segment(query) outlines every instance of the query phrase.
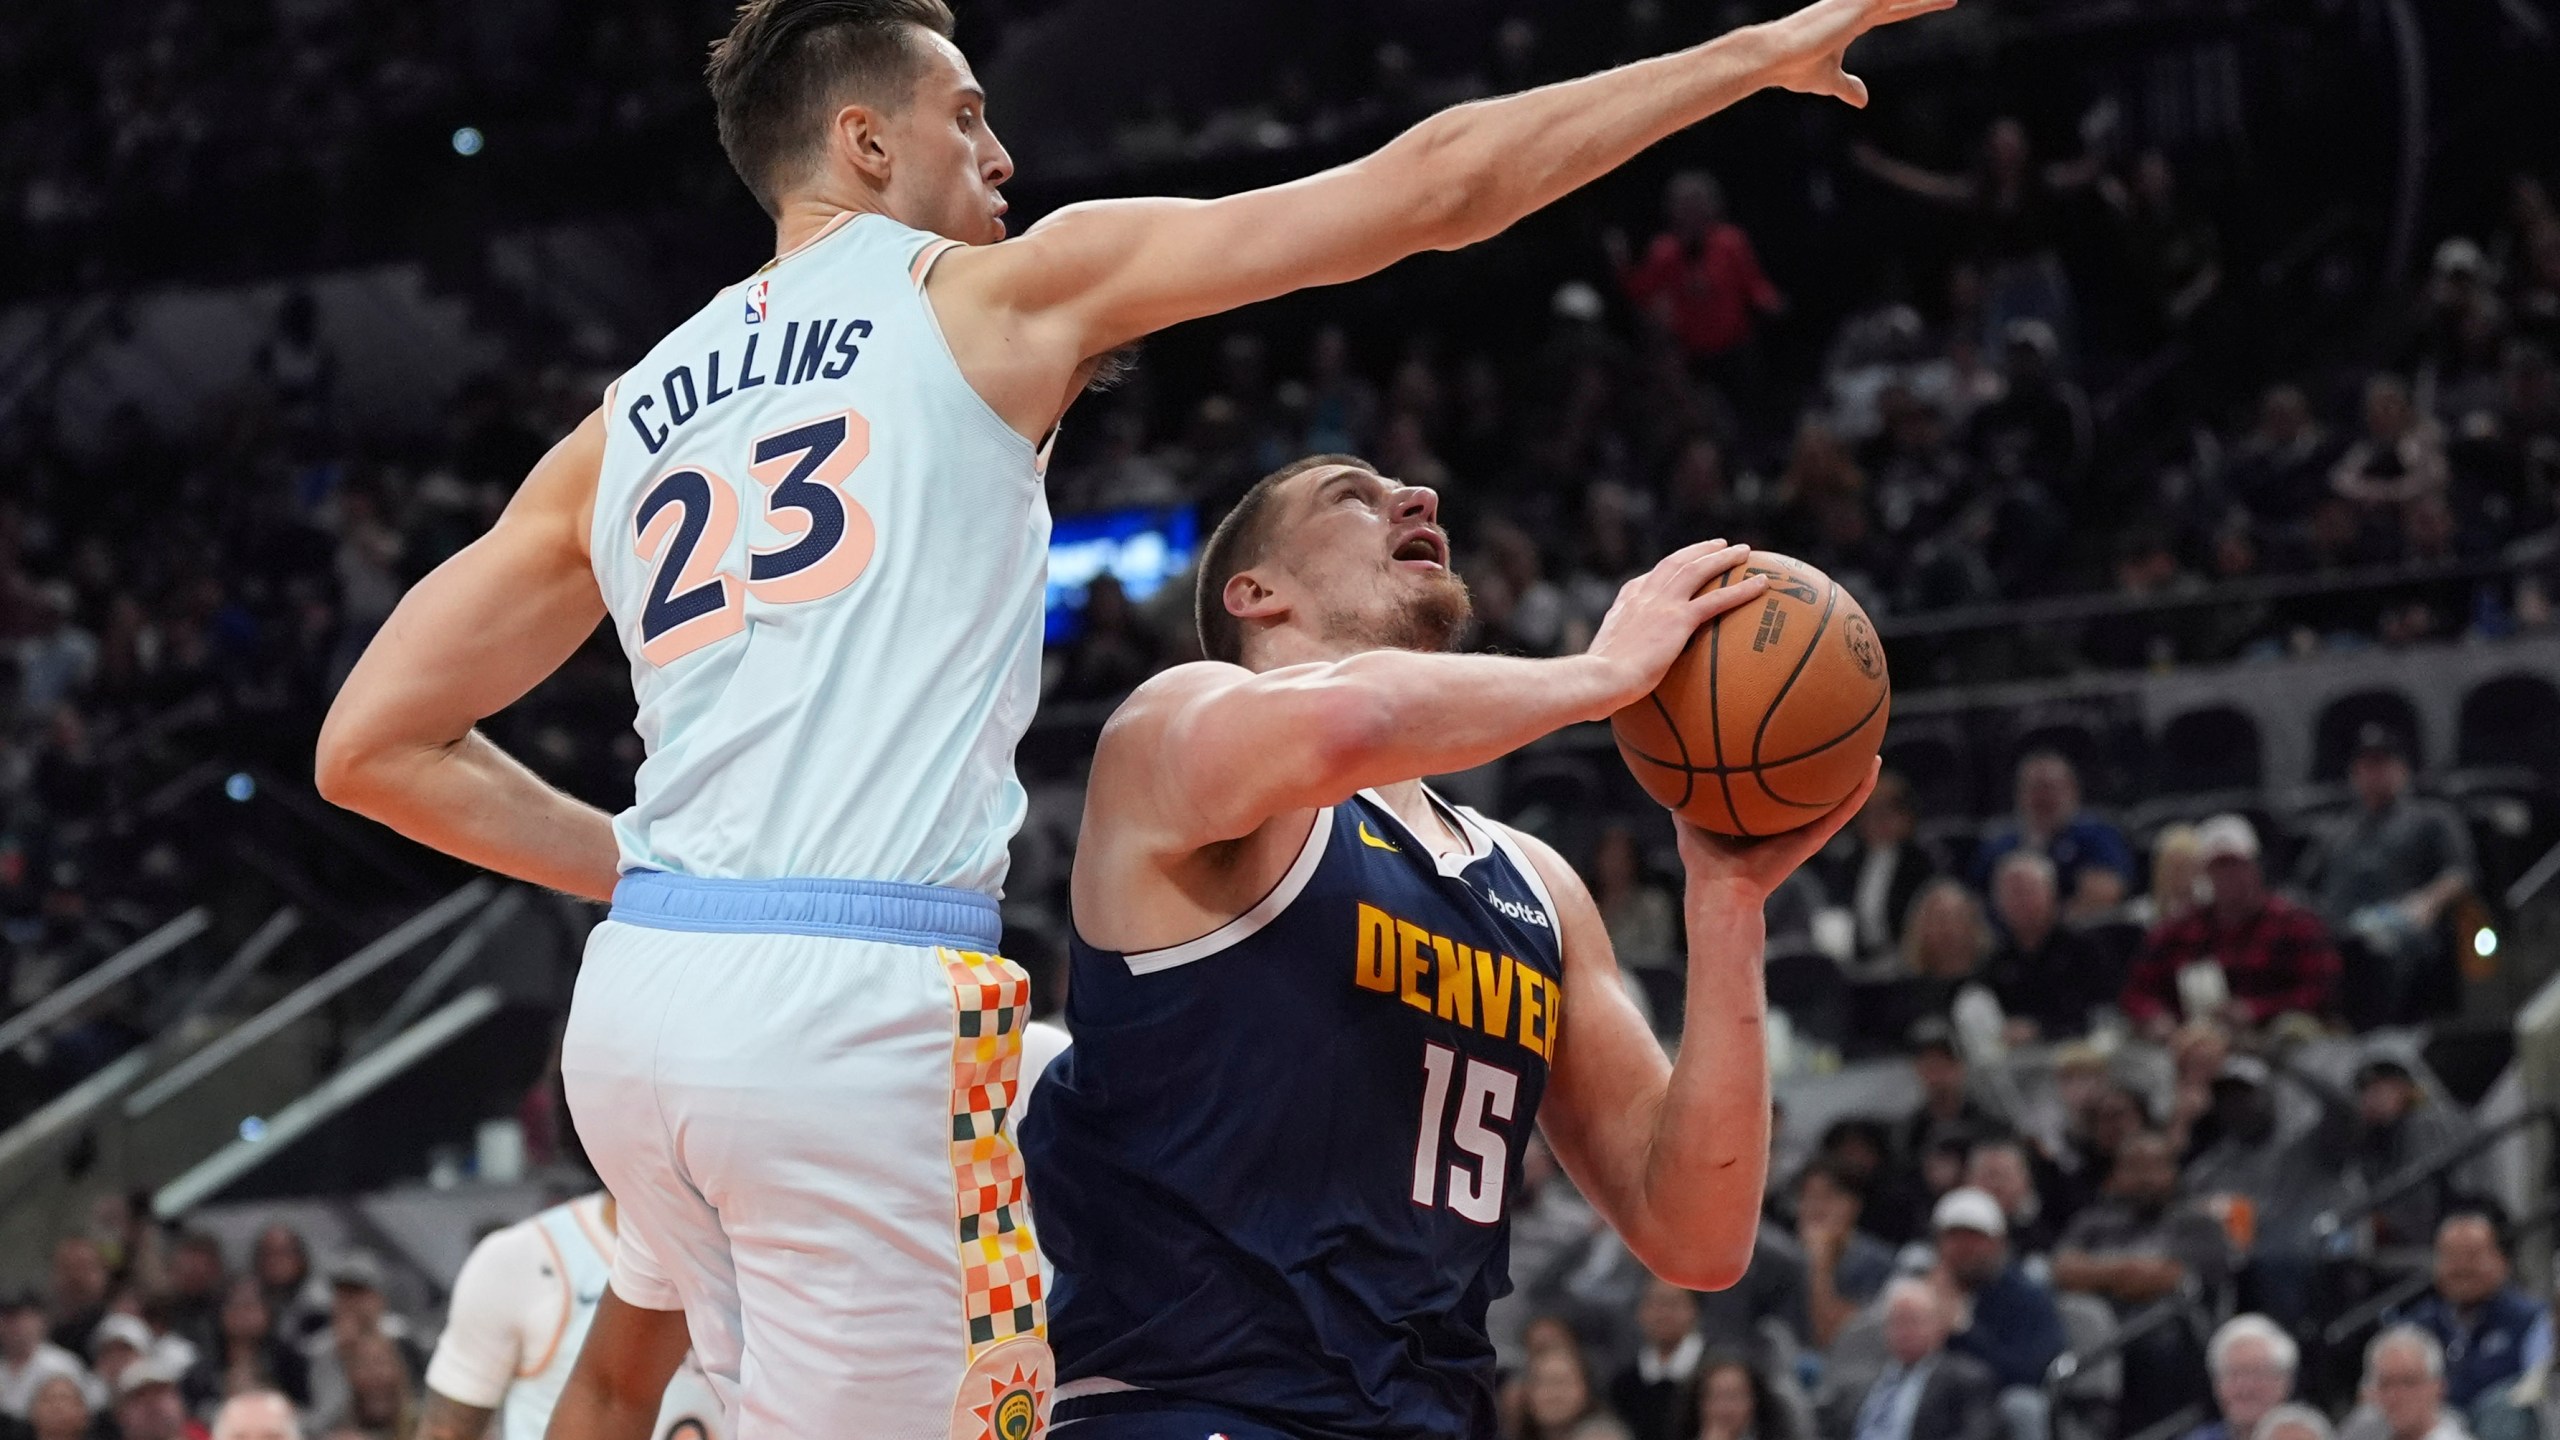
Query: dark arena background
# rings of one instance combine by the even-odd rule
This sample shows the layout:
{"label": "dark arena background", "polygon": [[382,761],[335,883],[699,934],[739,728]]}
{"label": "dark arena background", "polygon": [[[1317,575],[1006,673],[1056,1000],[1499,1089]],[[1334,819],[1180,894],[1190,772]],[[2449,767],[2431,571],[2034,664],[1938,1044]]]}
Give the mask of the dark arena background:
{"label": "dark arena background", "polygon": [[[1496,1309],[1514,1436],[1667,1440],[1701,1434],[1690,1332],[1743,1358],[1761,1440],[1927,1440],[1862,1412],[1887,1356],[1879,1288],[1897,1266],[1929,1274],[1932,1205],[1968,1183],[1999,1202],[2020,1286],[2062,1325],[2061,1352],[2011,1349],[1996,1425],[2019,1440],[2182,1436],[2220,1420],[2242,1347],[2207,1343],[2232,1315],[2265,1314],[2296,1352],[2292,1391],[2354,1434],[2419,1440],[2365,1375],[2367,1340],[2405,1319],[2445,1343],[2442,1412],[2481,1437],[2554,1436],[2549,1327],[2560,973],[2560,7],[2547,0],[1972,0],[1859,46],[1874,106],[1756,97],[1489,242],[1154,337],[1124,381],[1074,407],[1048,474],[1056,522],[1043,708],[1019,755],[1033,801],[1005,897],[1006,945],[1055,1008],[1085,764],[1117,698],[1197,650],[1189,619],[1192,554],[1246,485],[1301,453],[1350,450],[1439,493],[1478,610],[1468,647],[1543,656],[1580,649],[1625,577],[1710,534],[1780,549],[1826,569],[1874,616],[1896,684],[1884,787],[1848,833],[1771,901],[1768,973],[1781,1127],[1756,1259],[1732,1291],[1663,1294],[1550,1164],[1513,1203],[1515,1295]],[[662,333],[771,254],[772,229],[723,160],[700,72],[722,0],[19,0],[0,14],[0,1293],[0,1437],[27,1423],[43,1337],[62,1347],[100,1436],[171,1440],[113,1394],[124,1367],[166,1364],[199,1419],[250,1378],[287,1384],[311,1436],[406,1440],[456,1269],[480,1233],[591,1187],[559,1090],[556,1041],[593,907],[472,872],[318,800],[311,756],[328,700],[406,587],[485,528],[530,467]],[[1224,194],[1355,158],[1436,109],[1678,47],[1781,12],[1770,0],[955,0],[1012,155],[1015,232],[1069,201],[1122,194]],[[1552,842],[1588,875],[1633,983],[1674,1045],[1683,975],[1671,824],[1588,725],[1445,787]],[[625,660],[607,631],[488,731],[558,785],[614,809],[639,759]],[[2156,1127],[2167,1177],[2120,1160]]]}

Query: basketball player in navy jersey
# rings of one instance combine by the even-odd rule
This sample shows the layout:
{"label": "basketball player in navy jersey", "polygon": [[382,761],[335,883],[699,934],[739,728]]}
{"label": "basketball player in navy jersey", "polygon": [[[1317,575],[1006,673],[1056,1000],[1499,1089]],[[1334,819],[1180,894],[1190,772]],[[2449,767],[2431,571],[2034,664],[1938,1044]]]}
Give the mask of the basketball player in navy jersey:
{"label": "basketball player in navy jersey", "polygon": [[1700,1290],[1731,1285],[1748,1264],[1764,1188],[1769,1122],[1762,973],[1764,898],[1862,805],[1873,781],[1808,828],[1752,843],[1681,827],[1690,974],[1682,1054],[1669,1062],[1630,1002],[1599,913],[1580,878],[1544,843],[1441,800],[1416,777],[1468,769],[1647,695],[1701,625],[1760,596],[1762,576],[1699,593],[1748,554],[1714,540],[1682,550],[1624,588],[1586,654],[1549,660],[1445,653],[1470,614],[1429,489],[1400,485],[1350,457],[1318,457],[1279,471],[1249,492],[1204,548],[1197,603],[1206,661],[1165,672],[1130,697],[1099,741],[1073,877],[1072,1048],[1049,1071],[1021,1129],[1044,1244],[1058,1272],[1051,1308],[1059,1428],[1066,1440],[1376,1440],[1494,1435],[1494,1351],[1483,1327],[1488,1304],[1509,1289],[1507,1214],[1533,1124],[1633,1252],[1661,1277]]}

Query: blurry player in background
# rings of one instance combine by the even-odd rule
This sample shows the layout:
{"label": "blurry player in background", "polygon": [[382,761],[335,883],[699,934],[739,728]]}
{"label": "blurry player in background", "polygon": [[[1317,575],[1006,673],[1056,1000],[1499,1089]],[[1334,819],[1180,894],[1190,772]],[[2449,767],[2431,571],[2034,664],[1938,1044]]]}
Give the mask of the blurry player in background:
{"label": "blurry player in background", "polygon": [[[1769,87],[1865,102],[1844,50],[1864,32],[1955,0],[1828,0],[1684,52],[1433,116],[1365,159],[1287,184],[1221,199],[1117,199],[1070,206],[1008,242],[1000,187],[1013,173],[942,0],[750,0],[713,54],[709,78],[726,153],[776,225],[775,259],[717,295],[608,389],[603,406],[538,465],[495,526],[406,595],[346,682],[322,731],[315,770],[322,793],[415,839],[492,870],[615,905],[590,940],[563,1046],[564,1087],[591,1159],[624,1208],[611,1288],[558,1414],[560,1440],[642,1436],[689,1343],[745,1440],[837,1434],[854,1414],[876,1435],[1010,1434],[1044,1409],[1050,1372],[1040,1280],[1012,1132],[1028,986],[995,950],[1008,843],[1028,807],[1011,759],[1038,697],[1048,516],[1041,486],[1047,448],[1068,406],[1113,352],[1163,327],[1486,239],[1676,131]],[[557,792],[474,728],[552,674],[608,616],[629,659],[646,757],[619,818]]]}
{"label": "blurry player in background", "polygon": [[1597,907],[1577,874],[1543,842],[1444,801],[1417,778],[1479,767],[1566,725],[1602,719],[1649,694],[1701,625],[1761,598],[1764,575],[1700,592],[1749,556],[1716,540],[1684,548],[1625,586],[1584,654],[1551,660],[1446,653],[1470,614],[1428,489],[1397,484],[1347,456],[1288,466],[1250,490],[1202,550],[1197,606],[1204,660],[1145,683],[1104,728],[1074,866],[1070,1047],[1027,1109],[1022,1139],[1052,1263],[1059,1433],[1070,1440],[1493,1437],[1497,1421],[1487,1305],[1508,1291],[1509,1209],[1533,1126],[1633,1254],[1663,1279],[1699,1291],[1731,1286],[1748,1264],[1760,1218],[1771,1116],[1762,975],[1765,898],[1860,809],[1874,779],[1807,828],[1757,841],[1729,841],[1676,821],[1685,869],[1688,984],[1681,1056],[1670,1063],[1631,1000]]}
{"label": "blurry player in background", "polygon": [[[556,1206],[489,1234],[476,1245],[455,1280],[446,1323],[426,1372],[427,1399],[415,1440],[542,1440],[606,1290],[616,1244],[617,1208],[611,1195],[599,1192]],[[696,1367],[687,1362],[667,1385],[653,1440],[721,1440],[726,1433],[716,1397]]]}

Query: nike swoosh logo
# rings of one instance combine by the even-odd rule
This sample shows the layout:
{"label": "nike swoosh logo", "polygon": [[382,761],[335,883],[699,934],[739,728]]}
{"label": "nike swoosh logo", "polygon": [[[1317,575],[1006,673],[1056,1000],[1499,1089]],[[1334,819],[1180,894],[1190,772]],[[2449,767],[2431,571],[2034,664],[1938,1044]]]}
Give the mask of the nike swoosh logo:
{"label": "nike swoosh logo", "polygon": [[1372,833],[1364,820],[1358,823],[1357,829],[1360,840],[1368,846],[1400,854],[1400,847]]}

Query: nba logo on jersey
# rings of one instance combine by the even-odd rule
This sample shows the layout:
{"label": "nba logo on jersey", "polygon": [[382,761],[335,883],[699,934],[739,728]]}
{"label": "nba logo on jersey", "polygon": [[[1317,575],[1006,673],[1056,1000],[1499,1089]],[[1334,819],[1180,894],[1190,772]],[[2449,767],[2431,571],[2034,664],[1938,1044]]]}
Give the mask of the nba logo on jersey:
{"label": "nba logo on jersey", "polygon": [[770,280],[757,280],[748,287],[745,294],[744,324],[759,325],[767,318]]}

